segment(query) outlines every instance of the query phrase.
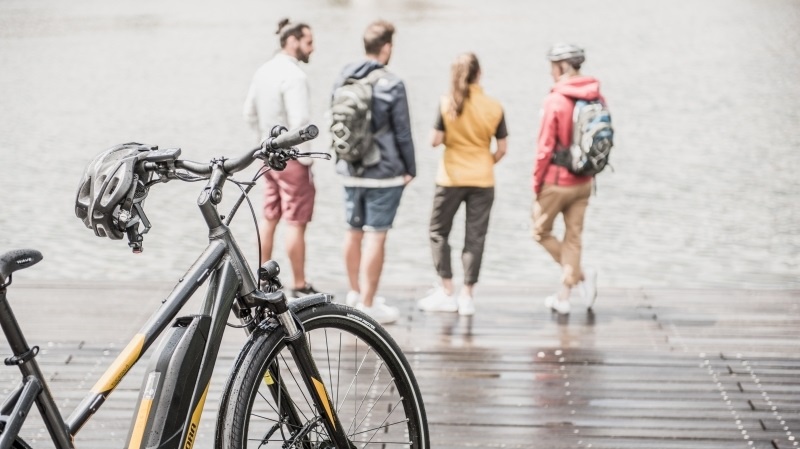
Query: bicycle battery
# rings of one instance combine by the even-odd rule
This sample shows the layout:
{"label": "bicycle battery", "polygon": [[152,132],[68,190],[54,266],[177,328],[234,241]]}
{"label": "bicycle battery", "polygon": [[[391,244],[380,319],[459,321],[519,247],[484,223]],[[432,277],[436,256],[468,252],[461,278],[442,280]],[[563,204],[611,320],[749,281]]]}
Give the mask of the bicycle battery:
{"label": "bicycle battery", "polygon": [[181,437],[187,417],[192,413],[191,404],[195,383],[187,380],[196,379],[200,370],[206,343],[210,331],[211,317],[206,315],[178,317],[152,357],[142,386],[128,439],[128,448],[179,448],[181,444]]}

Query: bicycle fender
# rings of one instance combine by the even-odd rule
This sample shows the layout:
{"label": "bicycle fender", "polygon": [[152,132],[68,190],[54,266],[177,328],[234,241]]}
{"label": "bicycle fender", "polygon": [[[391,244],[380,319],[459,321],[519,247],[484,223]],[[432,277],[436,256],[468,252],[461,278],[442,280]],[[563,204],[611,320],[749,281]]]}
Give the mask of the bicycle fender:
{"label": "bicycle fender", "polygon": [[298,313],[305,309],[325,303],[325,304],[333,302],[333,295],[321,293],[317,294],[311,295],[300,298],[289,302],[289,308],[294,313]]}
{"label": "bicycle fender", "polygon": [[[296,317],[301,311],[323,304],[327,304],[332,302],[333,297],[332,295],[320,293],[303,297],[289,302],[288,305],[290,312]],[[273,317],[259,323],[258,327],[248,342],[254,341],[256,335],[270,334],[281,327],[280,323]],[[303,325],[301,324],[298,319],[298,325]]]}

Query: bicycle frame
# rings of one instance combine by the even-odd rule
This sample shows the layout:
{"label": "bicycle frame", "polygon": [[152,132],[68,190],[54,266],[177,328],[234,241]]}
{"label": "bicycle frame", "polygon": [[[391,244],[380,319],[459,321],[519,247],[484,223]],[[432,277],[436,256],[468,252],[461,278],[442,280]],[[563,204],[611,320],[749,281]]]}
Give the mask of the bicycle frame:
{"label": "bicycle frame", "polygon": [[[5,449],[11,446],[33,404],[37,405],[55,446],[59,449],[74,448],[74,436],[99,408],[132,367],[171,323],[171,332],[154,355],[145,377],[126,446],[132,448],[159,446],[168,441],[170,446],[188,449],[192,447],[225,327],[231,311],[238,311],[244,297],[252,298],[257,285],[246,261],[229,230],[223,223],[216,207],[221,199],[221,188],[227,177],[221,162],[214,162],[208,184],[198,200],[198,205],[209,229],[209,245],[181,279],[159,308],[141,328],[66,421],[62,418],[34,356],[39,348],[30,349],[7,302],[5,290],[0,291],[0,323],[15,356],[7,360],[20,359],[17,364],[23,375],[23,382],[0,407],[0,413],[5,420],[5,428],[0,436],[0,449]],[[277,318],[283,329],[309,391],[314,391],[313,401],[326,418],[325,425],[338,447],[349,447],[327,393],[319,380],[320,376],[295,317],[288,309],[282,292],[278,292],[284,308]],[[207,294],[197,315],[174,319],[206,278],[210,278]],[[256,327],[252,321],[249,331]]]}

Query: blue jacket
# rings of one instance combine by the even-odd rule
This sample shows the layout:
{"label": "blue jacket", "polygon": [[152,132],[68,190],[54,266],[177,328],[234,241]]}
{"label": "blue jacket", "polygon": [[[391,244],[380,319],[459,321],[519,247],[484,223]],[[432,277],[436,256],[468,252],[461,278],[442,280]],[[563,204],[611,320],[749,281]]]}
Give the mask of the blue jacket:
{"label": "blue jacket", "polygon": [[[359,177],[377,179],[386,179],[408,174],[416,177],[415,152],[411,134],[411,127],[408,103],[404,83],[395,75],[387,72],[375,85],[373,91],[372,132],[387,127],[388,131],[374,135],[382,156],[378,164],[365,168]],[[362,79],[375,69],[382,68],[383,65],[372,59],[346,65],[334,86],[334,90],[342,85],[347,78]],[[342,159],[336,163],[336,172],[345,176],[356,176],[352,166]]]}

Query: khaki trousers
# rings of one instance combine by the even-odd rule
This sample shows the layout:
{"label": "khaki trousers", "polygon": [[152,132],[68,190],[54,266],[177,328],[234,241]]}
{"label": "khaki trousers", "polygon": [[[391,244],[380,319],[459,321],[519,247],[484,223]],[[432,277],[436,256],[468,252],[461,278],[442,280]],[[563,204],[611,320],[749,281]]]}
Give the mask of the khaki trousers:
{"label": "khaki trousers", "polygon": [[[591,193],[592,181],[583,184],[571,186],[562,186],[545,184],[534,202],[532,219],[533,223],[533,238],[544,247],[557,263],[561,265],[563,272],[562,283],[568,287],[572,287],[582,280],[583,275],[581,271],[581,255],[582,243],[581,238],[585,213]],[[552,233],[553,224],[558,214],[562,214],[565,226],[565,234],[562,240],[558,240]]]}

